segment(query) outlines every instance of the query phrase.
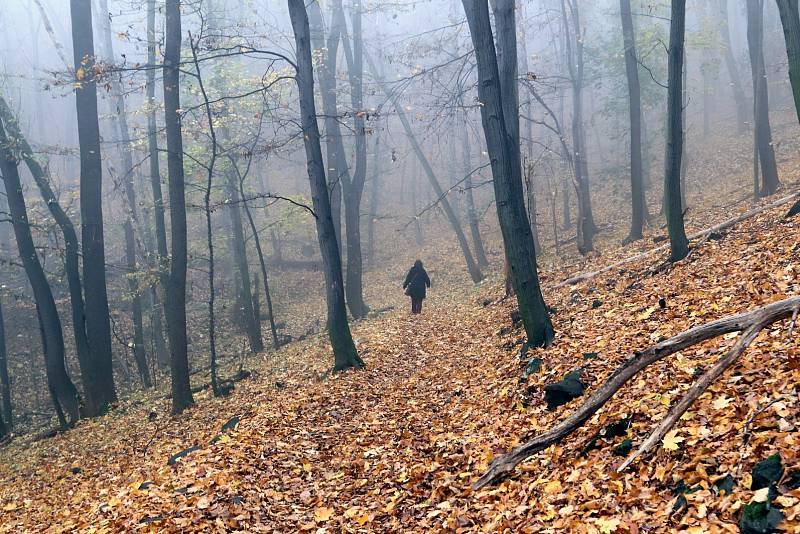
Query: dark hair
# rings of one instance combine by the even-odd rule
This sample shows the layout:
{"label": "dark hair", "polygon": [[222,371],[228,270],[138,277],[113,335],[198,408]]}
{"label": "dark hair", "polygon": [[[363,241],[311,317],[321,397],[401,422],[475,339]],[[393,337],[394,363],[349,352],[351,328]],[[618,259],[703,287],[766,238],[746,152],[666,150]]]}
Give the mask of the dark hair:
{"label": "dark hair", "polygon": [[416,268],[418,269],[423,267],[423,264],[421,260],[417,259],[414,264],[414,268]]}

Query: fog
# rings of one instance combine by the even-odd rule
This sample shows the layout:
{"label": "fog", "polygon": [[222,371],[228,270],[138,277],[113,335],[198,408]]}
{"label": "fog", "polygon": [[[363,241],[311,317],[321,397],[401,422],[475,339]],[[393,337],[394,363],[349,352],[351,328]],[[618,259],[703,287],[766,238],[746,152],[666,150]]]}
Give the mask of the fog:
{"label": "fog", "polygon": [[[477,88],[476,59],[462,3],[455,1],[346,2],[322,2],[322,29],[316,28],[310,3],[316,110],[351,319],[402,305],[401,279],[416,257],[424,258],[440,284],[466,284],[502,272],[504,253]],[[308,173],[295,64],[299,63],[287,3],[273,0],[185,0],[181,7],[180,110],[188,230],[187,321],[189,363],[193,371],[207,369],[209,344],[221,361],[240,361],[245,355],[324,331],[332,313]],[[169,350],[162,308],[171,301],[161,284],[170,259],[160,254],[154,179],[162,188],[169,246],[172,228],[164,93],[165,4],[155,1],[155,35],[148,35],[148,0],[98,0],[91,2],[95,57],[87,58],[92,72],[76,74],[70,2],[53,0],[5,0],[0,16],[0,92],[51,185],[58,203],[81,235],[81,152],[75,94],[96,81],[99,118],[106,279],[114,374],[121,397],[141,389],[144,369],[158,388],[169,382]],[[527,0],[516,5],[519,131],[526,209],[536,243],[537,264],[545,269],[559,262],[578,263],[629,237],[631,202],[628,96],[619,1]],[[682,206],[690,217],[697,198],[721,193],[706,186],[724,174],[731,176],[728,192],[748,203],[753,189],[753,92],[745,2],[688,0],[686,10]],[[35,427],[52,418],[34,293],[12,227],[5,193],[0,194],[0,287],[17,425]],[[667,114],[669,3],[631,1],[641,95],[643,179],[650,233],[660,232]],[[18,164],[31,232],[60,316],[67,372],[80,389],[85,386],[76,351],[65,238],[27,165]],[[763,2],[763,52],[772,137],[778,168],[797,150],[798,133],[780,18],[774,2]],[[352,56],[357,40],[363,44],[363,72],[353,72]],[[354,250],[353,223],[346,220],[350,197],[361,244]],[[333,86],[326,98],[324,74],[334,60]],[[593,222],[578,198],[582,193],[594,204]],[[154,100],[147,102],[148,73],[154,73]],[[363,88],[363,106],[354,105],[355,87]],[[361,36],[354,32],[354,13],[361,13]],[[148,44],[155,47],[155,65],[148,58]],[[96,280],[83,280],[86,293]]]}

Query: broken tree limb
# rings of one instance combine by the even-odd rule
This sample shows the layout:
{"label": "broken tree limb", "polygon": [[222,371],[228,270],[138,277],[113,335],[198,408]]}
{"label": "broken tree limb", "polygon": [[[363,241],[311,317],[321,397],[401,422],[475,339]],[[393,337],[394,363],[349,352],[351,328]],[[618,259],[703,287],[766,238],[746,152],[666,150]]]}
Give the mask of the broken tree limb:
{"label": "broken tree limb", "polygon": [[487,470],[473,485],[474,490],[502,481],[520,463],[532,455],[558,442],[579,428],[595,413],[627,382],[646,367],[668,356],[698,343],[732,332],[746,331],[758,325],[762,325],[759,330],[768,324],[791,316],[800,303],[800,296],[773,303],[757,309],[719,319],[703,325],[694,327],[636,353],[616,369],[603,385],[593,394],[571,415],[550,430],[537,436],[507,453],[496,458]]}
{"label": "broken tree limb", "polygon": [[[788,203],[800,199],[800,192],[796,192],[774,202],[746,212],[723,222],[719,224],[699,231],[689,235],[687,239],[692,240],[701,238],[715,232],[720,232],[743,221],[753,217],[771,209]],[[564,280],[553,287],[557,288],[572,285],[588,280],[629,263],[645,258],[649,256],[669,249],[668,243],[631,256],[597,270],[580,274]]]}
{"label": "broken tree limb", "polygon": [[617,472],[622,472],[638,457],[647,453],[663,438],[698,397],[726,370],[735,363],[760,332],[766,324],[759,322],[745,330],[727,354],[718,361],[693,384],[679,402],[674,405],[650,433],[642,444],[632,453],[626,459],[617,469]]}

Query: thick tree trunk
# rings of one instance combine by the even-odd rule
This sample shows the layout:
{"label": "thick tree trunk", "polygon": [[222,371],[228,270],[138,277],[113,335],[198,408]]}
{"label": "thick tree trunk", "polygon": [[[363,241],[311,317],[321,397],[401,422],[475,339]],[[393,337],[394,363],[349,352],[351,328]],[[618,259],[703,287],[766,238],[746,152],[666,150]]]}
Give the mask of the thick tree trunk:
{"label": "thick tree trunk", "polygon": [[11,150],[3,125],[4,121],[0,118],[0,174],[3,178],[14,232],[20,257],[33,292],[39,320],[48,386],[62,427],[74,424],[79,416],[79,402],[78,393],[66,370],[62,327],[53,295],[36,251],[30,229],[24,197],[17,167],[18,162]]}
{"label": "thick tree trunk", "polygon": [[642,238],[645,215],[645,200],[642,176],[641,127],[641,109],[640,86],[638,74],[638,63],[636,53],[635,38],[632,18],[630,0],[620,0],[620,4],[624,46],[625,50],[625,62],[629,96],[630,144],[631,202],[632,206],[631,229],[625,242],[631,242]]}
{"label": "thick tree trunk", "polygon": [[723,41],[724,55],[726,66],[731,84],[736,109],[737,125],[737,130],[740,135],[746,130],[746,126],[749,121],[747,112],[748,106],[737,65],[733,52],[730,34],[728,8],[728,0],[719,0],[720,12],[720,16],[723,26],[721,29]]}
{"label": "thick tree trunk", "polygon": [[799,122],[800,120],[800,16],[798,13],[798,0],[777,0],[778,7],[782,24],[787,54],[789,75],[796,112]]}
{"label": "thick tree trunk", "polygon": [[688,253],[688,241],[685,233],[681,197],[681,164],[683,141],[682,85],[684,50],[685,20],[685,0],[673,0],[671,6],[670,40],[668,52],[668,89],[667,134],[665,163],[664,199],[665,213],[670,241],[670,260],[674,262],[685,258]]}
{"label": "thick tree trunk", "polygon": [[307,16],[310,24],[310,37],[315,57],[320,57],[317,72],[325,117],[324,122],[327,166],[326,170],[332,214],[336,237],[340,252],[343,245],[341,233],[342,184],[342,176],[348,172],[347,165],[338,118],[338,111],[336,87],[336,76],[338,49],[340,37],[339,19],[335,17],[331,22],[330,31],[326,41],[324,21],[321,8],[317,1],[313,1],[308,4]]}
{"label": "thick tree trunk", "polygon": [[372,62],[370,57],[366,56],[372,74],[378,81],[383,91],[391,101],[395,109],[406,134],[408,140],[424,171],[427,178],[455,233],[466,262],[467,268],[473,282],[477,283],[482,280],[483,276],[471,253],[467,240],[459,221],[442,188],[430,164],[416,138],[403,108],[395,94],[387,89],[383,80]]}
{"label": "thick tree trunk", "polygon": [[319,244],[325,272],[328,319],[327,324],[330,341],[334,352],[334,371],[363,367],[364,364],[358,354],[349,329],[345,304],[341,259],[331,212],[331,206],[320,144],[320,137],[316,116],[309,24],[304,0],[288,0],[288,6],[296,43],[297,69],[296,78],[299,91],[302,130],[307,158],[307,164]]}
{"label": "thick tree trunk", "polygon": [[[478,96],[482,104],[481,109],[482,122],[491,163],[496,203],[507,259],[512,272],[512,279],[528,341],[531,346],[546,346],[553,340],[554,333],[539,285],[533,239],[529,222],[525,212],[519,146],[514,137],[508,130],[505,109],[511,109],[516,116],[517,104],[509,105],[503,103],[504,97],[514,98],[515,91],[503,92],[492,36],[487,0],[463,0],[474,48],[478,71]],[[501,18],[497,27],[515,27],[508,17],[513,20],[513,0],[497,0],[498,8],[496,12]],[[508,54],[512,45],[509,39],[504,46],[504,52]]]}
{"label": "thick tree trunk", "polygon": [[[791,84],[796,113],[800,122],[800,16],[798,13],[798,0],[777,0],[777,2],[783,29],[788,60],[789,76]],[[795,213],[800,212],[800,200],[791,208],[789,213]]]}
{"label": "thick tree trunk", "polygon": [[84,385],[86,414],[90,416],[102,415],[117,399],[113,376],[110,319],[106,283],[102,198],[102,170],[96,88],[94,77],[95,58],[92,25],[91,0],[71,0],[72,36],[76,83],[75,87],[78,135],[81,162],[80,191],[80,200],[86,329],[92,362],[91,369],[92,379]]}
{"label": "thick tree trunk", "polygon": [[2,309],[2,302],[0,299],[0,400],[2,400],[2,416],[0,416],[0,439],[13,428],[13,412],[11,396],[11,385],[8,370],[7,349],[3,314]]}
{"label": "thick tree trunk", "polygon": [[181,23],[180,0],[166,0],[165,11],[166,16],[163,79],[169,186],[169,195],[171,219],[171,244],[172,250],[165,307],[171,356],[170,360],[172,409],[173,413],[178,414],[194,403],[190,387],[186,324],[187,231],[182,135],[180,111],[180,73]]}
{"label": "thick tree trunk", "polygon": [[774,194],[780,184],[772,141],[769,117],[769,109],[768,90],[763,51],[763,0],[747,0],[747,35],[753,85],[754,105],[755,142],[758,148],[758,157],[761,168],[761,179],[760,196],[768,196]]}

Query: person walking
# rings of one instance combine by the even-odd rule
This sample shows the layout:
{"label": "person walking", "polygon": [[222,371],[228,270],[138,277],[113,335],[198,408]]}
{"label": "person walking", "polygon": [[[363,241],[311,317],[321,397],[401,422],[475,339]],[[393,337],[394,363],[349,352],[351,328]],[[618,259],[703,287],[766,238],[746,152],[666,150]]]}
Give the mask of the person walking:
{"label": "person walking", "polygon": [[431,281],[428,274],[424,268],[422,261],[418,259],[408,273],[403,284],[405,290],[405,294],[410,297],[412,305],[411,310],[411,314],[420,314],[422,310],[422,303],[426,296],[426,289],[431,287]]}

